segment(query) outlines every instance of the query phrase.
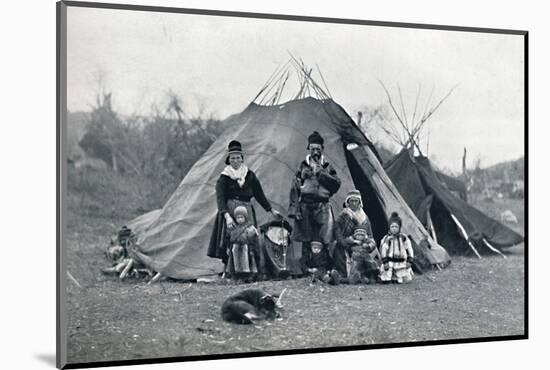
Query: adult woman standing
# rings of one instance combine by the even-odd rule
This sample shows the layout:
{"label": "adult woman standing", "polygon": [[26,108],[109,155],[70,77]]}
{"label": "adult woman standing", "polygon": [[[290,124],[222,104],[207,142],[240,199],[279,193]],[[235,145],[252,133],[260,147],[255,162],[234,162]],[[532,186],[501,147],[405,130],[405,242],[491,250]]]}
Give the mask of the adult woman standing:
{"label": "adult woman standing", "polygon": [[353,237],[354,231],[359,228],[364,229],[369,239],[373,239],[373,235],[370,221],[363,209],[361,194],[358,190],[351,190],[347,195],[344,203],[344,207],[342,211],[339,215],[336,221],[336,228],[335,228],[337,243],[333,256],[334,264],[339,273],[348,276],[351,266],[351,261],[352,247],[356,244],[360,244]]}
{"label": "adult woman standing", "polygon": [[[251,222],[257,228],[257,221],[254,208],[251,203],[252,197],[263,207],[266,212],[270,212],[276,217],[280,217],[280,213],[273,209],[266,197],[259,181],[254,172],[245,165],[241,144],[236,140],[229,142],[226,166],[221,173],[216,185],[216,194],[218,211],[211,238],[207,253],[209,257],[221,259],[225,266],[225,277],[237,276],[242,277],[248,274],[252,276],[258,271],[235,271],[235,264],[232,262],[236,259],[248,258],[244,256],[234,256],[230,248],[229,234],[236,226],[234,215],[234,209],[240,206],[245,207]],[[254,270],[259,264],[259,254],[256,249],[253,253],[255,261],[250,261]]]}

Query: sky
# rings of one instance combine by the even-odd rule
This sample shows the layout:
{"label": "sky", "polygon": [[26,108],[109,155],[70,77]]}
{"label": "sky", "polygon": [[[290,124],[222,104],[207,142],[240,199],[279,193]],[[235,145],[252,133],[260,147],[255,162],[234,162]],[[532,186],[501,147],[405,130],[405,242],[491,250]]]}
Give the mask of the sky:
{"label": "sky", "polygon": [[[522,36],[497,34],[290,21],[68,7],[67,96],[69,111],[90,110],[100,89],[112,92],[113,108],[122,114],[150,114],[153,104],[160,106],[166,103],[169,90],[176,93],[182,98],[184,109],[190,114],[211,113],[220,119],[239,112],[249,104],[275,69],[289,59],[289,52],[313,67],[319,66],[332,96],[353,118],[360,107],[387,104],[387,98],[378,80],[383,81],[390,91],[394,100],[398,100],[398,85],[402,92],[405,109],[411,118],[417,95],[421,105],[433,105],[453,87],[458,86],[429,120],[429,148],[425,148],[426,140],[421,145],[438,166],[455,172],[460,170],[463,147],[467,147],[470,166],[479,159],[483,167],[524,155],[524,57]],[[432,104],[427,102],[432,90]]]}

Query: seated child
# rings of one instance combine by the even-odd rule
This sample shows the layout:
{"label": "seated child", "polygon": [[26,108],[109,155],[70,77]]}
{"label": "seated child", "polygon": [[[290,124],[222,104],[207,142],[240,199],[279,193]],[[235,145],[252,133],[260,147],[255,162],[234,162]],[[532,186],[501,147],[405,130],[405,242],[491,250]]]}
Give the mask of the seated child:
{"label": "seated child", "polygon": [[311,241],[311,256],[308,260],[305,270],[312,275],[312,282],[319,280],[331,285],[338,285],[340,282],[340,274],[333,268],[333,264],[328,251],[321,242],[315,241]]}
{"label": "seated child", "polygon": [[389,220],[389,233],[381,240],[381,254],[383,265],[380,277],[381,281],[388,283],[389,282],[402,283],[411,281],[413,277],[413,272],[411,266],[414,256],[412,246],[410,240],[405,234],[401,232],[402,220],[396,212],[393,212]]}
{"label": "seated child", "polygon": [[117,232],[117,237],[111,239],[111,244],[106,251],[106,257],[111,262],[111,266],[106,268],[101,269],[102,273],[109,275],[112,274],[119,274],[119,278],[123,279],[129,276],[140,277],[144,274],[152,277],[154,272],[141,263],[132,252],[136,237],[132,230],[124,226]]}
{"label": "seated child", "polygon": [[227,266],[228,274],[235,278],[245,278],[254,277],[258,272],[257,266],[258,242],[258,238],[259,234],[257,230],[248,220],[248,213],[246,207],[242,206],[237,206],[233,212],[236,225],[229,233],[230,243],[227,253],[229,257]]}
{"label": "seated child", "polygon": [[348,279],[349,284],[357,284],[362,283],[366,284],[376,282],[379,272],[379,267],[371,255],[376,250],[376,244],[374,240],[368,237],[367,230],[363,228],[355,228],[353,236],[354,244],[351,248],[352,252],[351,257],[351,267]]}

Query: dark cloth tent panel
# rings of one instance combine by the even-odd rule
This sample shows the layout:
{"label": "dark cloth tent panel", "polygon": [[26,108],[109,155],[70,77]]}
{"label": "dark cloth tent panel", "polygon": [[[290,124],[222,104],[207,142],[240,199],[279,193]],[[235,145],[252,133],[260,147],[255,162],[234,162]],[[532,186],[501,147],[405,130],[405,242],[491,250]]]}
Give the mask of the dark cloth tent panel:
{"label": "dark cloth tent panel", "polygon": [[375,191],[373,195],[377,196],[384,211],[387,220],[392,212],[397,212],[400,216],[402,220],[402,231],[411,237],[416,256],[432,265],[440,264],[444,265],[450,263],[450,258],[446,250],[432,239],[422,224],[415,215],[413,211],[408,205],[396,187],[383,169],[381,164],[377,161],[369,147],[365,146],[351,151],[357,163],[370,182]]}
{"label": "dark cloth tent panel", "polygon": [[[418,171],[408,156],[408,152],[403,151],[385,165],[385,170],[388,175],[406,202],[415,213],[418,219],[424,224],[426,224],[426,216],[424,212],[421,213],[417,212],[425,200],[428,195],[423,186]],[[404,155],[408,158],[403,158]]]}
{"label": "dark cloth tent panel", "polygon": [[456,193],[462,200],[467,201],[467,188],[465,183],[457,178],[450,176],[438,171],[434,170],[435,175],[446,188],[452,192]]}
{"label": "dark cloth tent panel", "polygon": [[480,211],[449,192],[438,180],[427,158],[423,157],[417,158],[419,171],[425,184],[433,193],[437,199],[443,203],[447,208],[459,221],[463,225],[467,232],[469,237],[477,241],[481,241],[485,237],[493,246],[503,248],[517,245],[523,241],[523,237],[498,221],[491,218]]}
{"label": "dark cloth tent panel", "polygon": [[340,105],[333,103],[325,106],[325,110],[337,128],[346,147],[350,144],[357,144],[348,150],[347,160],[356,188],[361,191],[362,196],[365,200],[364,205],[373,225],[373,231],[378,238],[378,243],[387,231],[387,220],[392,212],[398,212],[403,220],[403,231],[411,237],[418,260],[425,269],[429,265],[447,265],[451,260],[445,249],[433,241],[413,212],[383,169],[380,158],[374,146],[361,131]]}
{"label": "dark cloth tent panel", "polygon": [[469,248],[465,242],[450,215],[454,215],[465,229],[471,241],[482,246],[484,237],[492,246],[503,249],[523,242],[523,237],[506,226],[484,214],[480,211],[454,195],[443,185],[435,173],[426,157],[416,157],[413,162],[408,151],[403,150],[384,167],[387,173],[416,213],[419,219],[425,220],[425,211],[417,208],[428,195],[433,195],[431,211],[438,239],[447,250],[460,253]]}
{"label": "dark cloth tent panel", "polygon": [[[224,123],[226,129],[190,170],[163,208],[139,217],[127,224],[137,233],[137,257],[154,270],[172,278],[189,279],[221,273],[223,266],[218,259],[207,257],[206,253],[217,211],[215,192],[215,184],[225,164],[227,144],[235,138],[242,143],[245,164],[256,173],[272,206],[286,217],[291,183],[296,170],[307,153],[307,138],[314,130],[319,132],[325,140],[325,157],[334,166],[342,181],[341,189],[330,199],[335,214],[340,211],[347,192],[355,187],[345,155],[345,144],[352,142],[360,144],[363,151],[369,151],[368,160],[377,162],[375,171],[383,171],[370,142],[361,132],[342,108],[331,100],[318,100],[311,97],[274,106],[261,106],[251,103],[242,113],[229,117]],[[383,204],[388,193],[398,193],[388,178],[382,192],[378,185],[375,190],[381,192],[377,195]],[[259,226],[269,220],[271,216],[256,204],[256,212]],[[439,264],[449,262],[447,253],[443,256],[430,256],[429,260]],[[415,230],[414,235],[421,235]]]}

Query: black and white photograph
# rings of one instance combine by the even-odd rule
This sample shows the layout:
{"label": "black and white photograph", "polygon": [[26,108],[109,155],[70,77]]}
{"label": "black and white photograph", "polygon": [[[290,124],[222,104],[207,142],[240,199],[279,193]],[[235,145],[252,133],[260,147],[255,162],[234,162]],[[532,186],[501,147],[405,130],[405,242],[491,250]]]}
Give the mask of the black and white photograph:
{"label": "black and white photograph", "polygon": [[58,366],[76,367],[308,353],[526,339],[528,335],[527,319],[527,30],[435,26],[375,21],[171,8],[128,7],[68,2],[57,3],[58,47],[59,232],[58,257]]}

